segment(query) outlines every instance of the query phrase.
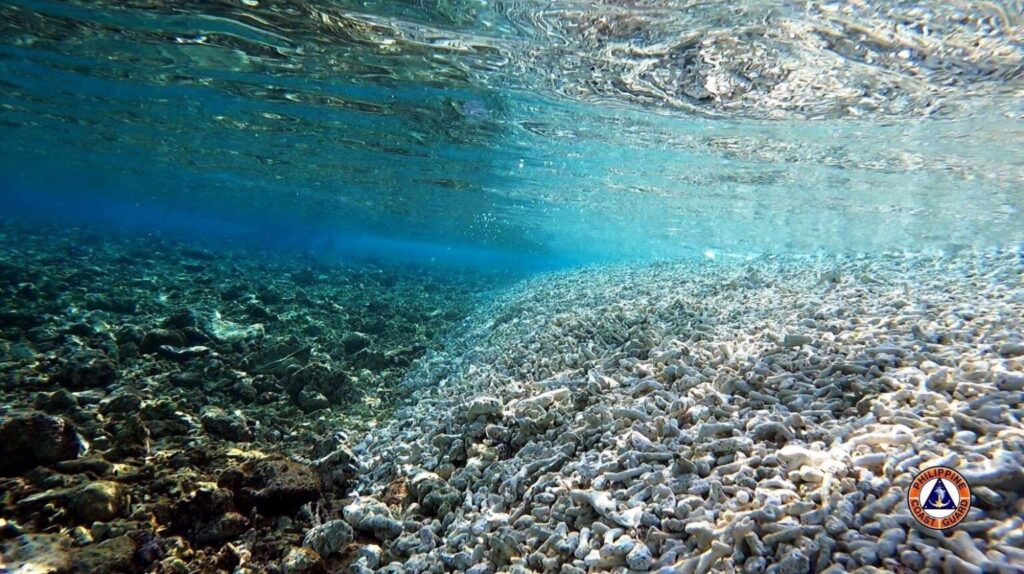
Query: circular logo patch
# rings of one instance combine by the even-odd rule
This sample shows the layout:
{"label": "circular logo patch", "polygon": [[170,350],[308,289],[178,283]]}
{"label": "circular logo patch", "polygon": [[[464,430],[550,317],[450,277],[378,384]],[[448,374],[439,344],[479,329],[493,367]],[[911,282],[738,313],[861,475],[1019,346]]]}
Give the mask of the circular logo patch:
{"label": "circular logo patch", "polygon": [[971,496],[969,484],[960,473],[950,468],[941,466],[927,469],[919,473],[912,481],[907,497],[909,507],[915,519],[928,528],[939,529],[947,529],[959,524],[966,516],[971,507]]}

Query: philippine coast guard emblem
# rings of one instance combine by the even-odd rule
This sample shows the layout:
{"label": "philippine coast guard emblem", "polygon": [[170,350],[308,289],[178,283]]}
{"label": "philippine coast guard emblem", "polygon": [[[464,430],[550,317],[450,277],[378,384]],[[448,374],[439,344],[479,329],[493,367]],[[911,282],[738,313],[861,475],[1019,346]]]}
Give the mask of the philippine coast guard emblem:
{"label": "philippine coast guard emblem", "polygon": [[927,469],[919,473],[913,480],[907,495],[909,507],[914,518],[926,527],[936,529],[947,529],[959,524],[966,516],[971,507],[971,496],[969,484],[960,473],[950,468],[940,466]]}

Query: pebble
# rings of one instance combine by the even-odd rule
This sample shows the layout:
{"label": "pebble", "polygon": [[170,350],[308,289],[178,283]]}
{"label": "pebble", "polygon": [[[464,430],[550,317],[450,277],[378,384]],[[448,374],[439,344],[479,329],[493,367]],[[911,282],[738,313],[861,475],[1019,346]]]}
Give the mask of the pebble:
{"label": "pebble", "polygon": [[650,569],[654,559],[652,554],[646,544],[641,543],[635,545],[626,556],[626,563],[630,569],[640,571],[646,571]]}

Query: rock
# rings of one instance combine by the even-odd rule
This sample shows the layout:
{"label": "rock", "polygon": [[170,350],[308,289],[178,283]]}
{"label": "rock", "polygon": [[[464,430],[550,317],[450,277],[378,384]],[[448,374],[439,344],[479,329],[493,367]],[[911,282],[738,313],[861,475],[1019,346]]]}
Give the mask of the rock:
{"label": "rock", "polygon": [[174,386],[192,390],[197,389],[201,389],[204,385],[206,381],[204,377],[197,373],[187,372],[172,373],[168,379],[169,383]]}
{"label": "rock", "polygon": [[899,557],[900,563],[906,567],[911,571],[923,571],[925,565],[924,560],[921,554],[911,549],[901,551]]}
{"label": "rock", "polygon": [[356,458],[350,450],[343,446],[338,446],[334,451],[316,460],[314,466],[320,474],[323,487],[341,494],[347,493],[349,486],[355,479],[359,468]]}
{"label": "rock", "polygon": [[236,539],[248,530],[248,520],[240,514],[235,512],[227,512],[199,526],[193,537],[195,543],[202,546],[217,546]]}
{"label": "rock", "polygon": [[51,384],[59,385],[71,389],[81,389],[105,387],[111,384],[117,377],[117,371],[113,362],[101,353],[89,352],[74,355],[70,357],[68,363],[50,379]]}
{"label": "rock", "polygon": [[812,340],[811,336],[802,335],[786,334],[783,340],[783,346],[788,348],[793,347],[797,347],[811,344]]}
{"label": "rock", "polygon": [[149,454],[151,433],[139,415],[135,414],[126,418],[123,422],[116,425],[114,435],[114,442],[111,455],[118,457],[141,457]]}
{"label": "rock", "polygon": [[1004,356],[1009,357],[1018,357],[1024,355],[1024,343],[1004,343],[999,348],[999,353]]}
{"label": "rock", "polygon": [[390,511],[386,505],[372,498],[363,496],[355,498],[352,502],[343,508],[342,513],[344,518],[350,525],[355,526],[359,524],[363,519],[371,515],[378,514],[390,517]]}
{"label": "rock", "polygon": [[89,472],[93,473],[98,476],[103,476],[112,471],[114,467],[113,463],[91,454],[90,457],[61,461],[53,464],[54,469],[66,474],[77,474]]}
{"label": "rock", "polygon": [[252,438],[252,434],[247,425],[245,417],[239,413],[231,414],[219,407],[213,406],[208,406],[203,408],[200,414],[200,420],[204,429],[213,435],[230,441],[241,442],[249,442]]}
{"label": "rock", "polygon": [[401,535],[403,531],[403,527],[402,523],[395,519],[381,514],[372,514],[361,519],[356,527],[359,531],[369,533],[379,540],[384,541],[391,540]]}
{"label": "rock", "polygon": [[0,572],[15,574],[47,574],[68,571],[71,565],[71,557],[70,540],[64,534],[24,534],[6,539],[0,538]]}
{"label": "rock", "polygon": [[375,371],[379,371],[388,367],[387,359],[384,353],[366,348],[354,354],[351,359],[355,367],[359,369],[367,369]]}
{"label": "rock", "polygon": [[284,574],[318,574],[325,571],[325,567],[322,559],[315,551],[308,548],[295,547],[289,550],[281,564],[281,568]]}
{"label": "rock", "polygon": [[11,346],[8,352],[10,361],[23,362],[30,362],[36,360],[36,352],[28,342],[11,345]]}
{"label": "rock", "polygon": [[807,556],[797,549],[793,549],[786,554],[779,563],[778,573],[783,574],[802,574],[808,572],[810,566],[810,562]]}
{"label": "rock", "polygon": [[143,403],[142,399],[137,393],[129,391],[119,391],[100,401],[99,406],[99,412],[105,415],[122,415],[132,413],[137,413],[141,408]]}
{"label": "rock", "polygon": [[201,329],[194,327],[185,327],[181,331],[185,338],[188,345],[197,346],[202,346],[211,344],[216,341]]}
{"label": "rock", "polygon": [[480,416],[491,416],[500,414],[502,411],[502,405],[501,401],[494,397],[488,396],[474,398],[468,405],[466,412],[466,416],[468,420],[472,420]]}
{"label": "rock", "polygon": [[[292,371],[284,380],[288,392],[297,398],[300,405],[305,401],[313,400],[318,402],[317,393],[324,395],[330,403],[342,402],[346,397],[351,395],[353,389],[348,375],[345,371],[319,361],[308,362],[302,369]],[[307,398],[303,399],[300,393],[307,390]],[[311,403],[310,407],[316,406]]]}
{"label": "rock", "polygon": [[67,332],[70,334],[78,337],[87,338],[94,336],[96,333],[94,326],[85,322],[79,322],[68,327]]}
{"label": "rock", "polygon": [[63,388],[50,393],[38,393],[33,402],[34,408],[50,413],[62,413],[72,411],[78,406],[78,402],[74,394],[68,390]]}
{"label": "rock", "polygon": [[168,359],[179,362],[187,361],[196,358],[209,356],[213,353],[212,349],[203,345],[199,345],[187,347],[179,347],[168,345],[163,345],[157,348],[157,353],[161,356]]}
{"label": "rock", "polygon": [[653,557],[647,545],[643,543],[638,543],[633,548],[626,556],[626,562],[630,569],[640,571],[644,571],[649,570],[653,562]]}
{"label": "rock", "polygon": [[311,269],[308,268],[303,270],[294,272],[290,274],[291,281],[299,285],[309,286],[314,284],[321,280],[321,276]]}
{"label": "rock", "polygon": [[212,339],[220,343],[236,343],[261,338],[265,333],[263,325],[258,323],[248,326],[244,326],[228,321],[224,320],[220,317],[219,313],[215,313],[211,318],[203,323],[202,328]]}
{"label": "rock", "polygon": [[87,524],[94,522],[107,522],[123,514],[128,509],[127,491],[125,487],[119,483],[108,481],[97,481],[75,489],[70,495],[69,504],[72,511],[78,520]]}
{"label": "rock", "polygon": [[90,527],[90,535],[97,541],[102,541],[126,534],[125,523],[118,521],[112,522],[94,522]]}
{"label": "rock", "polygon": [[135,542],[129,536],[119,536],[94,545],[87,546],[77,549],[71,556],[71,571],[77,574],[106,574],[131,570],[133,556],[136,550]]}
{"label": "rock", "polygon": [[266,322],[270,322],[278,320],[277,316],[271,312],[265,307],[256,303],[250,303],[245,310],[249,318],[256,321]]}
{"label": "rock", "polygon": [[347,333],[343,336],[341,342],[347,354],[352,354],[367,348],[371,343],[371,337],[363,333],[354,331]]}
{"label": "rock", "polygon": [[168,398],[160,398],[144,406],[142,416],[146,426],[154,440],[158,440],[164,437],[177,437],[184,436],[193,432],[201,432],[200,423],[192,416],[178,409],[178,404]]}
{"label": "rock", "polygon": [[316,551],[321,557],[328,558],[340,553],[347,545],[353,541],[354,535],[352,527],[343,520],[337,519],[325,523],[310,530],[303,539],[303,545]]}
{"label": "rock", "polygon": [[63,418],[32,411],[12,413],[0,426],[0,476],[12,476],[20,474],[40,465],[47,465],[76,458],[86,451],[86,445],[70,422]]}
{"label": "rock", "polygon": [[279,457],[272,457],[243,465],[240,476],[235,479],[236,501],[239,507],[244,509],[254,507],[261,513],[269,515],[291,514],[304,504],[318,499],[321,491],[321,483],[318,473],[309,466]]}
{"label": "rock", "polygon": [[135,299],[129,296],[115,294],[110,296],[96,297],[94,293],[91,298],[87,296],[86,305],[89,309],[97,309],[122,314],[131,314],[136,312],[138,303]]}
{"label": "rock", "polygon": [[367,544],[360,546],[356,553],[356,559],[362,562],[365,567],[372,569],[378,568],[382,560],[383,552],[380,546],[373,544]]}
{"label": "rock", "polygon": [[153,565],[164,557],[166,553],[166,545],[164,539],[155,533],[149,532],[141,532],[136,539],[137,548],[133,556],[133,564],[140,569],[148,571]]}
{"label": "rock", "polygon": [[277,377],[285,377],[302,372],[304,367],[309,364],[312,350],[311,346],[300,346],[298,347],[287,347],[276,349],[252,360],[252,365],[246,370],[254,375],[273,375]]}
{"label": "rock", "polygon": [[425,513],[443,519],[446,514],[459,504],[461,494],[435,473],[422,472],[411,478],[408,485],[410,493],[421,505]]}
{"label": "rock", "polygon": [[298,396],[298,405],[304,412],[309,413],[324,409],[329,406],[329,402],[326,396],[321,393],[308,389],[303,389]]}
{"label": "rock", "polygon": [[162,346],[178,347],[186,346],[187,342],[184,336],[180,331],[171,329],[153,329],[146,332],[139,347],[140,351],[148,354],[157,352]]}
{"label": "rock", "polygon": [[30,312],[7,309],[0,311],[0,327],[12,326],[27,329],[41,324],[46,319],[43,316]]}
{"label": "rock", "polygon": [[[248,528],[248,521],[240,514],[234,511],[233,494],[228,488],[212,488],[204,486],[195,490],[191,497],[175,504],[168,518],[173,533],[186,536],[196,544],[203,545],[220,545],[237,537]],[[235,475],[240,475],[236,468]],[[229,470],[224,474],[230,474]]]}
{"label": "rock", "polygon": [[399,537],[404,529],[402,523],[392,518],[389,510],[386,505],[372,498],[366,497],[360,497],[342,509],[344,519],[358,531],[371,534],[379,540],[390,540]]}
{"label": "rock", "polygon": [[142,328],[135,325],[127,324],[117,328],[114,334],[116,342],[120,345],[132,345],[136,351],[144,336],[145,332]]}
{"label": "rock", "polygon": [[70,535],[75,546],[85,546],[94,543],[94,540],[92,535],[90,529],[86,528],[83,526],[78,526],[71,530]]}
{"label": "rock", "polygon": [[[204,320],[201,314],[197,310],[186,308],[177,310],[178,311],[163,321],[161,325],[166,329],[175,330],[182,330],[188,328],[197,328]],[[167,342],[163,342],[160,344],[174,344]]]}

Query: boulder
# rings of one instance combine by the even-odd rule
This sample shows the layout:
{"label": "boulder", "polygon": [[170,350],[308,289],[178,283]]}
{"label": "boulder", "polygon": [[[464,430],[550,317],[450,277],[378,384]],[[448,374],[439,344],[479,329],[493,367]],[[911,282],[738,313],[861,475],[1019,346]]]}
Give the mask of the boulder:
{"label": "boulder", "polygon": [[0,423],[0,476],[15,476],[39,466],[77,458],[86,450],[86,445],[71,423],[64,418],[33,411],[14,413]]}
{"label": "boulder", "polygon": [[77,519],[83,523],[90,524],[94,522],[107,522],[125,513],[128,507],[127,489],[119,483],[110,481],[96,481],[82,486],[71,492],[69,499],[70,508]]}
{"label": "boulder", "polygon": [[261,513],[267,515],[285,515],[294,513],[299,507],[320,497],[321,489],[320,475],[310,466],[279,457],[272,457],[244,464],[237,472],[225,473],[221,480],[221,485],[235,490],[235,501],[239,508],[246,511],[254,507]]}

